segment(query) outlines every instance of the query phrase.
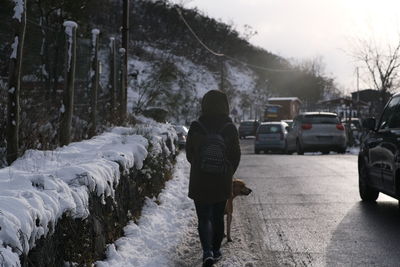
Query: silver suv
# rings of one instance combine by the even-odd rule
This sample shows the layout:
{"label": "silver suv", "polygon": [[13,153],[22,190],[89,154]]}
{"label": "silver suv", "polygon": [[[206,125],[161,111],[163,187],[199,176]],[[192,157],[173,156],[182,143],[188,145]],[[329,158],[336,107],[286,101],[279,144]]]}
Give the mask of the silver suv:
{"label": "silver suv", "polygon": [[346,149],[346,134],[344,126],[340,121],[336,113],[324,112],[307,112],[297,116],[294,120],[287,136],[288,152],[297,152],[297,154],[302,155],[306,152],[313,152],[320,151],[323,153],[329,153],[329,151],[335,151],[339,153],[345,153]]}

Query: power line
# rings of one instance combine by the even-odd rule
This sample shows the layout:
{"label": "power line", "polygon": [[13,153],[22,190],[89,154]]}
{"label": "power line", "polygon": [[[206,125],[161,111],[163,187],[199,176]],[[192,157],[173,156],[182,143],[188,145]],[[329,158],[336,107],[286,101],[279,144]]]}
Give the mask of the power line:
{"label": "power line", "polygon": [[294,72],[294,70],[282,69],[270,68],[263,66],[248,63],[228,55],[222,53],[218,53],[213,50],[206,45],[199,37],[186,20],[183,15],[181,11],[178,7],[175,7],[179,16],[185,25],[199,43],[208,51],[212,54],[218,57],[224,57],[231,60],[244,65],[250,67],[256,68],[261,70],[277,72]]}
{"label": "power line", "polygon": [[245,62],[230,56],[226,55],[224,55],[226,58],[244,65],[247,66],[255,68],[262,70],[274,72],[296,72],[295,70],[281,69],[270,68],[253,64]]}
{"label": "power line", "polygon": [[180,17],[189,30],[201,45],[207,50],[211,53],[216,56],[221,57],[225,56],[224,54],[220,53],[218,53],[209,48],[207,45],[202,42],[202,41],[191,27],[183,16],[181,11],[177,6],[176,9]]}

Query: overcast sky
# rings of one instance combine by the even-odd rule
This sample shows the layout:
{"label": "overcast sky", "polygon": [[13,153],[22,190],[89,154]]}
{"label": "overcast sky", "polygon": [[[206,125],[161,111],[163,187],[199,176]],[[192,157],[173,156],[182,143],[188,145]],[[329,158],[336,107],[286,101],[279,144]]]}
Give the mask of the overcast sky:
{"label": "overcast sky", "polygon": [[[267,50],[289,59],[311,59],[321,55],[325,64],[325,73],[334,78],[342,89],[347,93],[356,90],[356,68],[358,64],[348,55],[351,50],[351,40],[371,36],[383,43],[395,40],[399,33],[400,11],[400,0],[172,0],[177,3],[183,3],[186,8],[196,7],[207,15],[227,23],[233,23],[237,30],[241,31],[246,23],[259,33],[251,38],[250,42]],[[368,86],[361,81],[361,87]]]}

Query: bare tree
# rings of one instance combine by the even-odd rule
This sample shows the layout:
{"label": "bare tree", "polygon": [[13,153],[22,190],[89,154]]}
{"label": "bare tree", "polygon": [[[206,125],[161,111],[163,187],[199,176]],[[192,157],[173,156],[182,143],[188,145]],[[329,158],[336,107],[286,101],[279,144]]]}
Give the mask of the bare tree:
{"label": "bare tree", "polygon": [[400,36],[399,34],[398,39],[395,43],[388,43],[383,46],[379,45],[376,40],[370,39],[359,39],[354,42],[355,45],[351,54],[356,60],[365,66],[367,78],[367,82],[376,89],[381,92],[381,105],[380,109],[382,109],[385,103],[387,102],[388,94],[399,88],[400,82],[400,77],[399,73],[400,67]]}

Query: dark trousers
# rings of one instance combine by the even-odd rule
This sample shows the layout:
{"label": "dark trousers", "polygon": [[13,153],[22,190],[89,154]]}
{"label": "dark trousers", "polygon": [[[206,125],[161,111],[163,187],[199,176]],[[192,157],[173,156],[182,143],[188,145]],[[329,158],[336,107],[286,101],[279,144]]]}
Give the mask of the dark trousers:
{"label": "dark trousers", "polygon": [[203,251],[204,254],[209,254],[213,251],[217,251],[220,249],[221,245],[224,235],[224,213],[226,201],[211,204],[207,204],[195,201],[195,204],[198,221],[198,230]]}

